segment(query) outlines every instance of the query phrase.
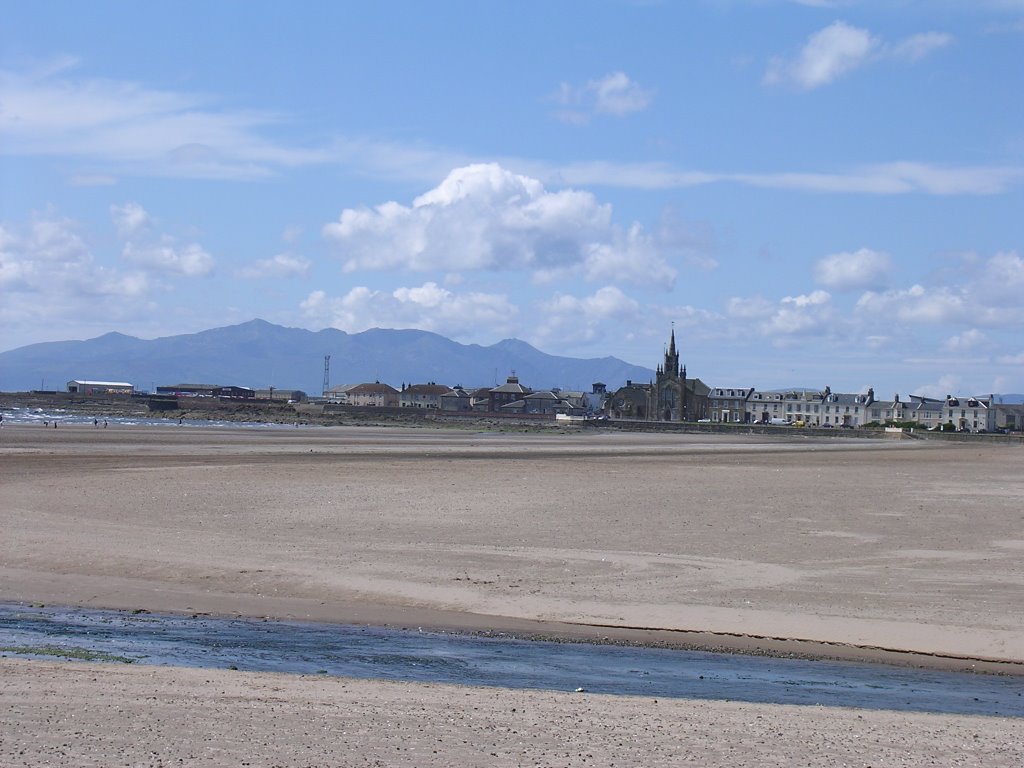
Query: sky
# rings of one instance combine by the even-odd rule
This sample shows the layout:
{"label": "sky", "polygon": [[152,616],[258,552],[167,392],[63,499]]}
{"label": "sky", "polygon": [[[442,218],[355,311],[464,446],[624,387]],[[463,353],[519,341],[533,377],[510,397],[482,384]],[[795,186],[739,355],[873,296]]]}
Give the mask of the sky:
{"label": "sky", "polygon": [[807,387],[888,395],[1024,393],[1024,0],[655,0],[380,2],[0,2],[0,351],[44,341],[92,338],[112,330],[151,339],[257,319],[308,329],[416,328],[483,345],[515,337],[557,356],[615,357],[652,368],[659,363],[673,327],[688,372],[712,386]]}

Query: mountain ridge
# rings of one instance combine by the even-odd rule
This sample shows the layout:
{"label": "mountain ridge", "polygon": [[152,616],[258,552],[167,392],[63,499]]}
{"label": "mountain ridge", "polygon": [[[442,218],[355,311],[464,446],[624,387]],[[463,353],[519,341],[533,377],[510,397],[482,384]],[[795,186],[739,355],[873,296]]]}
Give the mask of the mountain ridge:
{"label": "mountain ridge", "polygon": [[278,325],[259,318],[238,324],[146,340],[112,331],[91,339],[41,342],[0,353],[0,390],[63,389],[70,379],[129,381],[141,390],[185,382],[301,390],[318,395],[323,387],[324,357],[330,355],[330,385],[382,381],[395,385],[433,381],[450,385],[483,386],[501,383],[514,370],[526,386],[537,388],[589,389],[594,382],[604,382],[612,390],[628,379],[647,381],[654,371],[611,357],[583,359],[549,355],[518,339],[505,339],[490,346],[463,344],[426,330],[373,328],[354,335],[331,327],[315,331]]}

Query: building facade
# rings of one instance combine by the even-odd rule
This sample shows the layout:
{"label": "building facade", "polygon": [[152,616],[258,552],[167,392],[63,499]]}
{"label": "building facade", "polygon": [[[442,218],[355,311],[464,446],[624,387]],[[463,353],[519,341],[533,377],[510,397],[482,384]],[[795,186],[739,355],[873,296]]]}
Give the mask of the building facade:
{"label": "building facade", "polygon": [[73,380],[67,382],[67,392],[86,395],[105,394],[125,394],[130,395],[134,393],[134,385],[126,382],[117,382],[86,380]]}
{"label": "building facade", "polygon": [[714,423],[746,423],[751,421],[750,414],[747,405],[748,398],[754,393],[754,388],[718,387],[712,389],[709,395],[710,399],[710,420]]}
{"label": "building facade", "polygon": [[770,423],[773,419],[778,420],[785,419],[785,407],[782,392],[764,391],[753,390],[748,397],[745,406],[749,423],[760,423],[765,424]]}
{"label": "building facade", "polygon": [[399,407],[399,391],[390,385],[375,382],[359,384],[347,390],[346,395],[346,404],[354,406],[385,407]]}
{"label": "building facade", "polygon": [[513,373],[507,377],[506,383],[488,390],[487,405],[487,410],[491,412],[502,411],[504,407],[521,400],[532,393],[532,389],[521,385],[517,376]]}
{"label": "building facade", "polygon": [[446,385],[439,385],[433,382],[422,384],[403,385],[399,398],[400,407],[405,407],[441,410],[442,397],[452,391]]}
{"label": "building facade", "polygon": [[654,381],[647,384],[640,384],[627,380],[626,385],[618,389],[607,398],[606,411],[611,418],[671,422],[698,421],[709,417],[710,388],[699,379],[688,379],[686,365],[681,365],[673,328],[663,363],[657,367]]}

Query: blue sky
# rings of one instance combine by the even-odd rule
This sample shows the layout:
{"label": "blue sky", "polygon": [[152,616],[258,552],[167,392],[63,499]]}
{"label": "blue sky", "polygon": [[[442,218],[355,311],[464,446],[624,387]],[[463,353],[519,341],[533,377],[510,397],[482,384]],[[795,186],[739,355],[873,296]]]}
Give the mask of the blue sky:
{"label": "blue sky", "polygon": [[469,344],[518,337],[553,355],[612,356],[654,367],[673,323],[689,371],[714,386],[831,386],[834,391],[930,394],[1024,392],[1024,0],[696,0],[689,2],[212,3],[0,2],[0,349],[119,331],[149,339],[253,319],[312,329],[423,328]]}

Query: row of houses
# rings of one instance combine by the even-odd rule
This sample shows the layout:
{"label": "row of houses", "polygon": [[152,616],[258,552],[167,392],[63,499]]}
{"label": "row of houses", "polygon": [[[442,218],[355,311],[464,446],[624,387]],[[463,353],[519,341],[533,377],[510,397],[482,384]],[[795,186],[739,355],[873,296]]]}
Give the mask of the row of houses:
{"label": "row of houses", "polygon": [[754,387],[710,387],[698,378],[688,376],[685,365],[681,365],[673,330],[666,349],[663,363],[657,367],[654,380],[646,383],[628,382],[607,397],[601,408],[613,419],[649,421],[683,421],[738,424],[779,424],[828,428],[854,428],[869,425],[914,425],[920,428],[978,432],[1024,429],[1024,405],[999,403],[993,395],[948,395],[942,399],[913,395],[904,401],[897,393],[891,400],[878,400],[872,387],[863,393],[837,393],[826,387],[821,390],[759,390]]}
{"label": "row of houses", "polygon": [[514,374],[508,376],[505,383],[494,387],[465,388],[460,385],[451,387],[433,382],[422,384],[403,384],[400,390],[385,383],[377,382],[332,387],[325,394],[326,402],[340,405],[423,409],[459,413],[546,414],[580,415],[601,411],[605,394],[605,385],[597,383],[591,392],[562,390],[558,388],[536,391],[520,383],[519,378]]}
{"label": "row of houses", "polygon": [[[602,382],[595,383],[590,392],[564,390],[557,388],[534,390],[522,384],[514,372],[499,386],[470,388],[432,383],[402,385],[400,390],[380,381],[336,386],[322,393],[326,403],[350,406],[421,409],[457,413],[568,415],[605,414],[611,418],[624,420],[737,424],[786,424],[827,428],[854,428],[869,425],[915,425],[921,428],[981,432],[1024,429],[1024,405],[998,403],[993,395],[948,395],[942,399],[913,395],[904,401],[897,393],[891,400],[878,400],[872,387],[864,393],[837,393],[826,387],[821,390],[759,390],[754,387],[710,387],[698,378],[687,376],[686,366],[681,364],[673,329],[662,364],[658,366],[650,383],[630,382],[610,393]],[[188,397],[306,401],[306,393],[297,390],[253,389],[235,386],[181,384],[157,387],[158,394]],[[84,393],[131,393],[135,388],[124,382],[69,381],[68,391]]]}
{"label": "row of houses", "polygon": [[828,386],[821,390],[762,391],[752,387],[708,387],[698,379],[688,379],[681,385],[687,399],[685,414],[679,418],[670,418],[656,406],[658,388],[656,382],[642,383],[630,382],[607,397],[602,409],[613,419],[648,421],[685,421],[727,424],[768,424],[806,426],[825,428],[852,428],[870,425],[910,425],[926,429],[942,429],[970,432],[1014,431],[1024,429],[1024,405],[999,403],[993,395],[978,396],[948,395],[942,399],[915,395],[903,400],[898,393],[890,400],[877,400],[872,387],[865,393],[835,393]]}
{"label": "row of houses", "polygon": [[715,388],[710,392],[711,421],[723,423],[783,423],[830,428],[845,428],[888,424],[913,425],[927,429],[948,429],[967,432],[985,432],[1021,429],[1024,425],[1024,405],[999,403],[993,395],[979,396],[948,395],[943,398],[931,398],[914,394],[904,401],[898,393],[890,400],[877,400],[872,387],[865,393],[834,393],[827,387],[823,390],[759,391],[753,388]]}

